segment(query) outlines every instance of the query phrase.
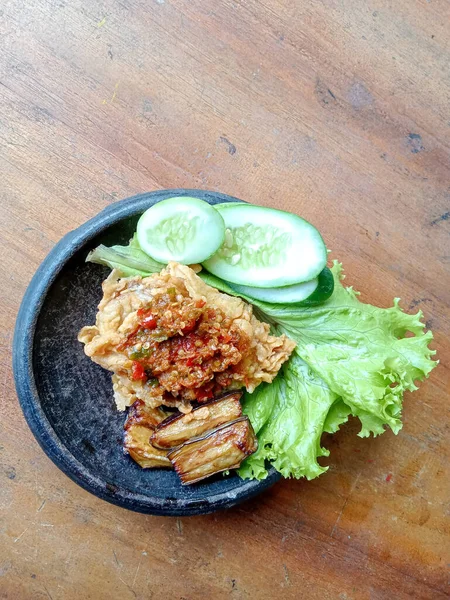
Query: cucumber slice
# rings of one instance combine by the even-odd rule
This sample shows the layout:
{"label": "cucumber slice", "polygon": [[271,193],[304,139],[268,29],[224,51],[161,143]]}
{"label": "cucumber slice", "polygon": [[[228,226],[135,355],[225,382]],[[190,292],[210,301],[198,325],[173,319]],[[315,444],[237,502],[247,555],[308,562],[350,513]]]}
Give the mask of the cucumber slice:
{"label": "cucumber slice", "polygon": [[259,288],[229,283],[230,287],[240,294],[254,299],[273,304],[296,304],[304,306],[310,306],[323,303],[330,297],[334,289],[334,278],[329,268],[325,267],[318,277],[310,281],[277,288]]}
{"label": "cucumber slice", "polygon": [[253,287],[231,283],[230,287],[239,293],[264,302],[273,303],[280,303],[287,304],[299,302],[307,298],[312,295],[318,286],[318,278],[316,277],[310,281],[277,288],[267,288]]}
{"label": "cucumber slice", "polygon": [[316,277],[324,269],[327,259],[327,251],[322,238],[315,227],[297,215],[274,209],[247,204],[232,203],[216,205],[215,209],[222,215],[226,226],[225,241],[218,251],[208,260],[203,263],[205,268],[215,275],[229,282],[255,287],[269,288],[285,286],[308,281]]}
{"label": "cucumber slice", "polygon": [[157,261],[164,263],[174,261],[184,264],[193,264],[202,262],[214,254],[224,241],[225,229],[222,215],[206,202],[192,197],[176,197],[161,201],[154,205],[142,214],[137,225],[137,237],[140,248],[147,254]]}
{"label": "cucumber slice", "polygon": [[302,301],[297,304],[300,306],[312,306],[316,305],[321,304],[330,298],[333,293],[334,289],[334,279],[332,271],[326,266],[321,272],[318,277],[318,285],[316,289],[311,296]]}

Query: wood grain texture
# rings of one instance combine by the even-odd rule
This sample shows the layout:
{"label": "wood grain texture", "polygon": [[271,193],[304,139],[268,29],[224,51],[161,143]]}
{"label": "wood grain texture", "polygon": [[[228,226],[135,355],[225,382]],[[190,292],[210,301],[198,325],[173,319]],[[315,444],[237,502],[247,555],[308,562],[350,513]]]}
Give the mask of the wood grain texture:
{"label": "wood grain texture", "polygon": [[[350,600],[435,599],[449,597],[449,441],[450,99],[450,4],[445,0],[331,0],[292,2],[277,0],[3,0],[0,6],[0,131],[1,209],[0,382],[0,598],[11,600],[80,598],[98,600],[117,598],[196,600],[201,598]],[[223,514],[185,519],[156,518],[130,513],[97,500],[68,480],[42,453],[22,418],[13,387],[10,359],[13,324],[22,295],[37,266],[57,240],[110,203],[143,190],[191,187],[219,190],[253,202],[297,211],[319,227],[334,255],[344,262],[349,281],[372,303],[389,306],[395,294],[412,311],[422,308],[434,332],[440,365],[416,394],[406,396],[403,431],[368,440],[356,438],[356,421],[323,441],[331,449],[329,473],[312,482],[284,481],[255,501]]]}

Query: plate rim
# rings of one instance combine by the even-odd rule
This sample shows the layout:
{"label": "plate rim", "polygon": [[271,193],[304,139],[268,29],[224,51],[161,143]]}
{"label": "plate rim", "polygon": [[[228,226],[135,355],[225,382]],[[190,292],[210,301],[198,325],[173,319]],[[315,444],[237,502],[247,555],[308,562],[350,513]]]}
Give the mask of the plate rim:
{"label": "plate rim", "polygon": [[263,480],[242,480],[242,485],[235,491],[218,493],[200,500],[160,498],[118,488],[91,472],[80,462],[73,455],[59,439],[41,406],[33,370],[34,335],[39,315],[48,292],[67,262],[92,239],[108,227],[127,217],[135,216],[159,200],[184,195],[196,195],[207,201],[242,202],[238,198],[219,192],[197,189],[178,188],[152,191],[134,195],[109,205],[92,218],[68,233],[51,249],[36,271],[25,292],[17,315],[12,346],[12,358],[15,387],[21,408],[31,432],[44,452],[63,473],[88,492],[108,502],[136,512],[162,516],[185,516],[206,514],[234,506],[261,493],[282,477],[271,465],[267,478]]}

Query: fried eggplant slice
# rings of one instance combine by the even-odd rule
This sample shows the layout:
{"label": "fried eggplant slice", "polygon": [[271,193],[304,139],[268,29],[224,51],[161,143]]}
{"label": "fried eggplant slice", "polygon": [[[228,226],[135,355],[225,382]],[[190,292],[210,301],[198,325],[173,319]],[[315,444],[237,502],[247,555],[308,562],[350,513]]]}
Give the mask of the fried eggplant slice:
{"label": "fried eggplant slice", "polygon": [[153,408],[146,406],[142,400],[138,400],[129,408],[127,418],[124,425],[125,430],[131,426],[137,424],[147,427],[153,431],[160,423],[167,419],[167,412],[158,407],[159,408]]}
{"label": "fried eggplant slice", "polygon": [[210,476],[225,470],[238,468],[244,459],[257,450],[257,440],[252,427],[247,417],[243,416],[233,422],[222,425],[200,437],[189,440],[179,447],[169,452],[168,456],[184,485],[190,485]]}
{"label": "fried eggplant slice", "polygon": [[125,433],[125,439],[124,448],[131,458],[143,468],[168,467],[172,466],[166,452],[155,448],[149,443],[150,431],[147,427],[140,425],[132,425]]}
{"label": "fried eggplant slice", "polygon": [[240,403],[240,398],[243,392],[237,391],[206,403],[194,409],[189,413],[185,415],[181,414],[169,417],[162,422],[158,424],[150,440],[151,444],[156,448],[167,449],[173,448],[180,445],[194,437],[200,436],[206,432],[228,422],[234,421],[242,415],[242,409]]}
{"label": "fried eggplant slice", "polygon": [[167,457],[167,452],[154,448],[150,443],[150,438],[155,428],[160,422],[166,418],[166,413],[162,410],[158,408],[149,408],[141,401],[137,401],[130,408],[124,427],[124,451],[143,468],[168,467],[172,467],[171,463]]}

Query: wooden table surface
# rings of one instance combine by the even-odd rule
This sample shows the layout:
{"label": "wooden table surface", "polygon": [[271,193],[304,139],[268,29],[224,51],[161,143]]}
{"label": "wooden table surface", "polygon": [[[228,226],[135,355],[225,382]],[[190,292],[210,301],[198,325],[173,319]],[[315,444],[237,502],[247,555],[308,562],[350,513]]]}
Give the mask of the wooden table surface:
{"label": "wooden table surface", "polygon": [[[3,0],[0,5],[0,137],[1,201],[0,266],[1,279],[0,518],[0,599],[123,599],[164,600],[237,599],[441,599],[449,594],[449,452],[450,82],[450,3],[445,0],[308,0],[289,2],[278,0]],[[334,255],[344,262],[348,279],[369,302],[388,307],[397,295],[408,310],[423,309],[442,363],[416,393],[405,396],[404,427],[397,437],[389,432],[376,439],[359,439],[355,420],[323,442],[331,451],[328,473],[315,481],[283,481],[257,499],[222,514],[179,519],[144,516],[104,503],[75,485],[43,454],[27,427],[17,403],[11,369],[11,336],[20,299],[37,266],[61,237],[111,203],[141,191],[180,187],[219,190],[253,202],[295,211],[318,225]]]}

